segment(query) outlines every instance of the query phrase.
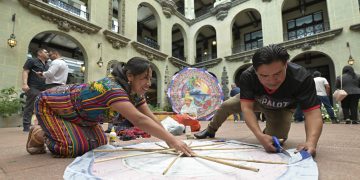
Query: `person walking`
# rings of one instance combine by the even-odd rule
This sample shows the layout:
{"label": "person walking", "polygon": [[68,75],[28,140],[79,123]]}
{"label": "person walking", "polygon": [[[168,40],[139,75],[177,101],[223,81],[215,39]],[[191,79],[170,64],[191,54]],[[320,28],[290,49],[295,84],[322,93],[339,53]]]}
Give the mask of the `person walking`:
{"label": "person walking", "polygon": [[28,132],[30,128],[31,124],[31,120],[34,110],[34,104],[35,98],[39,95],[41,91],[45,90],[45,79],[41,78],[37,75],[37,72],[41,72],[46,71],[48,70],[48,66],[47,61],[49,58],[48,53],[46,49],[41,48],[36,51],[37,58],[33,59],[28,59],[23,66],[22,79],[23,83],[22,86],[22,90],[25,92],[26,98],[23,115],[23,130],[24,132]]}
{"label": "person walking", "polygon": [[338,122],[334,112],[328,96],[330,95],[330,87],[328,82],[326,78],[322,77],[321,78],[321,74],[319,71],[315,71],[314,73],[313,71],[313,75],[316,88],[317,95],[319,99],[324,106],[327,112],[328,113],[333,124],[337,124]]}
{"label": "person walking", "polygon": [[[336,80],[336,88],[341,88],[341,83],[342,85],[342,89],[346,91],[348,95],[341,101],[341,105],[343,113],[344,119],[346,122],[346,124],[358,124],[358,107],[360,95],[360,75],[356,74],[352,66],[348,65],[344,66],[342,72],[342,76],[338,76]],[[340,77],[342,77],[341,79],[340,81]]]}

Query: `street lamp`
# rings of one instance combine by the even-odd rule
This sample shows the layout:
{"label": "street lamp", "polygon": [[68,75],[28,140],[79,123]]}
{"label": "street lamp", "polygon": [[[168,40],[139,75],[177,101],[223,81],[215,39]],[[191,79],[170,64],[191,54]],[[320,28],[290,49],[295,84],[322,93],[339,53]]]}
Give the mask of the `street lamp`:
{"label": "street lamp", "polygon": [[349,65],[353,65],[355,61],[352,57],[351,52],[351,50],[349,42],[347,42],[347,46],[349,50],[349,56],[348,63]]}
{"label": "street lamp", "polygon": [[9,39],[7,40],[7,44],[12,48],[16,46],[17,45],[16,36],[14,35],[15,23],[16,14],[14,13],[12,16],[13,27],[12,34],[11,34]]}
{"label": "street lamp", "polygon": [[97,65],[101,68],[103,66],[102,55],[102,43],[98,43],[98,49],[100,49],[100,57],[98,61],[97,60]]}

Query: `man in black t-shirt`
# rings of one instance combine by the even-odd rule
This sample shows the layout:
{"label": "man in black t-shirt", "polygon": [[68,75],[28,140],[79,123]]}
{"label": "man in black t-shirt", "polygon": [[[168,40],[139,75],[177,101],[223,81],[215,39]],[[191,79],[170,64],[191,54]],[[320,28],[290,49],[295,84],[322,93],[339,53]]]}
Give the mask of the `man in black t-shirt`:
{"label": "man in black t-shirt", "polygon": [[23,131],[25,132],[29,131],[30,128],[32,115],[34,111],[34,103],[35,99],[39,94],[41,91],[45,90],[45,79],[42,78],[37,75],[36,76],[36,72],[43,72],[47,70],[48,70],[48,66],[46,62],[49,58],[47,50],[43,49],[39,49],[36,51],[37,57],[38,58],[32,59],[28,59],[25,63],[23,67],[22,78],[23,82],[22,89],[25,92],[26,96],[26,100],[23,115]]}
{"label": "man in black t-shirt", "polygon": [[[289,56],[285,49],[277,45],[269,45],[256,51],[253,57],[253,66],[249,68],[240,75],[240,102],[241,106],[237,110],[242,112],[247,125],[259,141],[264,147],[266,151],[275,152],[276,148],[273,145],[273,141],[272,136],[276,136],[277,138],[286,140],[289,132],[293,113],[298,103],[305,114],[305,123],[306,139],[305,143],[299,144],[297,150],[307,150],[310,154],[315,155],[316,151],[316,146],[322,130],[322,119],[320,111],[320,104],[316,94],[315,84],[311,75],[302,67],[293,63],[288,62]],[[260,128],[254,112],[261,112],[265,114],[266,120],[266,126],[263,132]],[[205,136],[214,136],[214,132],[212,133],[206,129],[200,133]],[[234,108],[240,105],[233,104]],[[235,113],[230,111],[226,113]]]}

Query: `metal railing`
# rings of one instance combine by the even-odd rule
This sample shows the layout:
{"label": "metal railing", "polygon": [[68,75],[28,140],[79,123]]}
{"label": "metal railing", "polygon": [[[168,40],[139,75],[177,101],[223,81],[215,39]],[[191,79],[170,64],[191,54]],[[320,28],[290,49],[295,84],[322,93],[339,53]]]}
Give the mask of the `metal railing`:
{"label": "metal railing", "polygon": [[198,63],[211,60],[214,59],[218,58],[217,57],[217,53],[213,53],[211,54],[207,54],[206,56],[196,57],[196,63]]}
{"label": "metal railing", "polygon": [[263,44],[261,44],[259,42],[257,47],[252,47],[250,48],[248,47],[244,44],[234,44],[233,48],[232,49],[232,54],[234,54],[242,52],[249,51],[255,49],[257,49],[263,47]]}
{"label": "metal railing", "polygon": [[150,38],[146,37],[138,37],[138,42],[139,42],[155,49],[159,50],[160,48],[160,47],[157,42],[157,41],[154,40]]}
{"label": "metal railing", "polygon": [[[331,24],[327,21],[325,22],[323,22],[323,29],[320,31],[315,31],[315,30],[312,32],[307,32],[305,33],[301,36],[295,36],[295,38],[293,39],[289,39],[289,33],[286,29],[286,31],[283,35],[284,41],[294,40],[299,39],[305,38],[305,37],[313,35],[327,31],[331,30],[330,25]],[[306,29],[306,25],[305,27],[302,28]],[[311,26],[313,26],[312,24]]]}
{"label": "metal railing", "polygon": [[[69,13],[80,17],[84,19],[89,20],[89,13],[69,4],[64,2],[60,0],[42,0],[45,2],[56,7],[65,11]],[[76,3],[73,4],[77,4],[80,8],[81,6],[81,5]]]}

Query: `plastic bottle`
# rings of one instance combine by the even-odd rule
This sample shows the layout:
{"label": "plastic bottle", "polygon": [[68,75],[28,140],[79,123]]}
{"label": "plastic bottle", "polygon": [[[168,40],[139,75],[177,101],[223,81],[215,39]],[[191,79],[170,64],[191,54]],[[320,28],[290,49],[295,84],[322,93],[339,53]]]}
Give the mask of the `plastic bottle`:
{"label": "plastic bottle", "polygon": [[185,129],[185,134],[187,139],[193,139],[193,137],[191,133],[191,127],[190,126],[186,126]]}
{"label": "plastic bottle", "polygon": [[113,126],[109,135],[109,142],[110,144],[114,143],[117,137],[117,135]]}

